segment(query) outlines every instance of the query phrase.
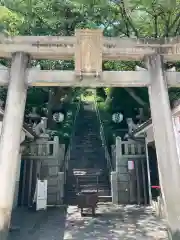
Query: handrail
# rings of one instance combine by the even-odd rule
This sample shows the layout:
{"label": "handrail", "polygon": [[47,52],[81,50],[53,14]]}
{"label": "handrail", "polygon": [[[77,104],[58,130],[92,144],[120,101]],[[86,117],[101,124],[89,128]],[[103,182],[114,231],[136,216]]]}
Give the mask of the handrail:
{"label": "handrail", "polygon": [[156,189],[161,190],[161,187],[156,185],[157,186],[151,186],[152,189]]}
{"label": "handrail", "polygon": [[66,172],[68,168],[68,164],[70,159],[70,153],[72,145],[72,139],[74,135],[75,131],[75,128],[74,128],[77,116],[79,112],[81,103],[81,99],[79,99],[78,105],[76,110],[75,117],[74,119],[72,128],[73,130],[71,134],[71,135],[68,148],[67,149],[64,159],[63,169],[64,175],[64,184],[66,181]]}
{"label": "handrail", "polygon": [[105,136],[104,132],[103,123],[102,123],[99,111],[97,104],[96,97],[95,99],[96,95],[95,95],[94,99],[95,107],[96,112],[100,123],[100,135],[102,142],[105,152],[105,157],[107,161],[107,165],[110,170],[110,172],[114,170],[113,169],[111,158],[108,150]]}

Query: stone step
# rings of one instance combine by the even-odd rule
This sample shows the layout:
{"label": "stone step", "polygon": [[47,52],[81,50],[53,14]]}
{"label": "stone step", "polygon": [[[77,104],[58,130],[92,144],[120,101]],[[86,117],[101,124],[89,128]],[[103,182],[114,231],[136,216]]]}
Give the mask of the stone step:
{"label": "stone step", "polygon": [[[99,190],[98,191],[98,198],[100,202],[111,202],[112,200],[111,194],[110,190],[107,190],[101,189]],[[75,191],[67,191],[67,196],[68,196],[67,200],[68,204],[71,204],[72,202],[76,205],[78,204],[77,199],[77,192]],[[94,189],[95,191],[97,190],[95,189]]]}
{"label": "stone step", "polygon": [[[94,167],[106,170],[107,166],[105,155],[104,148],[102,144],[100,133],[100,124],[97,115],[95,111],[95,106],[92,103],[81,106],[79,113],[76,120],[75,127],[75,132],[72,141],[72,148],[70,154],[69,168],[70,172],[73,168],[80,168],[80,169],[89,167],[93,168]],[[108,173],[105,172],[102,176],[99,177],[99,195],[104,196],[110,196],[110,185],[109,180]],[[66,194],[69,202],[76,202],[76,180],[72,176],[68,176],[69,181],[68,182],[66,190]],[[79,182],[84,189],[92,189],[96,188],[96,179],[92,178],[83,179]]]}
{"label": "stone step", "polygon": [[112,196],[110,195],[106,195],[102,196],[99,196],[99,202],[112,202]]}
{"label": "stone step", "polygon": [[86,141],[82,142],[74,140],[72,141],[76,142],[76,145],[72,146],[72,149],[76,148],[80,148],[84,147],[84,146],[88,148],[89,147],[93,147],[97,149],[97,150],[101,149],[105,149],[104,148],[101,142],[99,141],[93,141],[93,139],[91,143],[91,141]]}

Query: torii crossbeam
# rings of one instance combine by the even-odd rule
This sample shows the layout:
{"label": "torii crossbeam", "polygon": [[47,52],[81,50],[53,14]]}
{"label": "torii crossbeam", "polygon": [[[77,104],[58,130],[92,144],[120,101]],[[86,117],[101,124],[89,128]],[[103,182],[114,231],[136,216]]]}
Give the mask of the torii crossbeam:
{"label": "torii crossbeam", "polygon": [[[74,58],[77,47],[79,39],[78,39],[88,35],[92,37],[94,34],[96,42],[95,41],[96,47],[102,49],[102,59],[105,60],[143,60],[144,56],[151,55],[157,53],[163,56],[165,60],[170,61],[176,61],[180,59],[180,37],[173,38],[153,39],[144,39],[117,38],[110,38],[106,37],[102,38],[102,30],[91,30],[88,29],[84,30],[76,30],[76,35],[71,37],[61,36],[28,36],[6,37],[2,35],[0,37],[0,58],[11,58],[12,52],[25,52],[30,54],[32,59],[39,59],[62,60],[70,60]],[[101,38],[101,47],[97,42],[97,38]]]}
{"label": "torii crossbeam", "polygon": [[[78,87],[88,87],[92,88],[101,87],[146,87],[150,86],[151,82],[150,72],[148,70],[144,71],[145,70],[139,71],[103,71],[100,79],[94,77],[90,78],[88,76],[84,76],[82,80],[78,79],[74,71],[49,70],[29,69],[26,72],[25,83],[30,87],[35,86],[39,87],[48,86],[52,86],[67,87],[71,86]],[[165,75],[168,87],[180,87],[180,72],[165,71]],[[0,86],[8,86],[9,82],[9,77],[10,69],[0,69]]]}

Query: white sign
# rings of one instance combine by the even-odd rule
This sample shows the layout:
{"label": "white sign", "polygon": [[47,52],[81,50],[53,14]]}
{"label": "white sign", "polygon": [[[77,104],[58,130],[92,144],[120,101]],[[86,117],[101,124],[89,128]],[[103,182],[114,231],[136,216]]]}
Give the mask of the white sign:
{"label": "white sign", "polygon": [[43,210],[47,209],[47,180],[39,180],[38,178],[37,183],[37,187],[36,202],[36,209],[37,211],[43,209],[45,209]]}
{"label": "white sign", "polygon": [[128,161],[128,170],[134,170],[134,161]]}

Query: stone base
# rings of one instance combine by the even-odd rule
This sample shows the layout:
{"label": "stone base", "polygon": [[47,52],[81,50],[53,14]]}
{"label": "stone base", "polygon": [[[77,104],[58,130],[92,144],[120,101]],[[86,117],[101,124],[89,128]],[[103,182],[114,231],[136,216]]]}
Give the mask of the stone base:
{"label": "stone base", "polygon": [[152,204],[153,210],[154,211],[156,216],[160,218],[165,218],[165,211],[162,198],[160,196],[159,198],[158,196],[157,201],[156,200],[152,200]]}

